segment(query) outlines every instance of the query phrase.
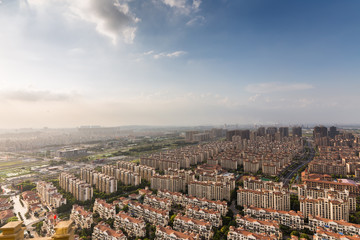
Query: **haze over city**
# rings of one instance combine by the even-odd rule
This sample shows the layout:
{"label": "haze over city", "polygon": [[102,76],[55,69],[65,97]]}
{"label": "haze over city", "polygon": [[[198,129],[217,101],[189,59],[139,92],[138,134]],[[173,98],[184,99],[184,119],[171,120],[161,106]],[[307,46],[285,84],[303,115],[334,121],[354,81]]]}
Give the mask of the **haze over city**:
{"label": "haze over city", "polygon": [[1,128],[44,127],[74,127],[84,125],[118,126],[123,125],[191,125],[232,123],[247,124],[283,124],[322,123],[341,124],[358,123],[360,119],[358,108],[359,70],[359,1],[303,1],[248,1],[154,0],[148,1],[124,0],[120,1],[106,0],[0,0],[0,70]]}

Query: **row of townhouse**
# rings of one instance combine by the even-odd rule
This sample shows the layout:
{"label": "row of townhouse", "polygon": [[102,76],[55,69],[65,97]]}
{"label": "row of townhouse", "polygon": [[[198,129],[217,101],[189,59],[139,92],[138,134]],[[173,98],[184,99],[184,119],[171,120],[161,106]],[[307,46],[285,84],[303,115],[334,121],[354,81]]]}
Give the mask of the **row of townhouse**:
{"label": "row of townhouse", "polygon": [[301,185],[298,185],[298,196],[304,198],[311,198],[315,199],[322,198],[326,198],[330,197],[334,199],[339,199],[346,200],[349,205],[349,211],[352,212],[356,211],[356,197],[354,194],[350,194],[350,193],[347,189],[341,190],[336,190],[332,188],[328,189],[322,189],[318,187],[313,188],[303,184],[299,184]]}
{"label": "row of townhouse", "polygon": [[211,223],[212,225],[213,226],[218,228],[218,227],[222,226],[222,217],[220,212],[215,210],[205,209],[189,205],[186,207],[186,211],[185,215],[192,218],[200,220],[203,220]]}
{"label": "row of townhouse", "polygon": [[223,217],[227,214],[228,210],[227,202],[225,201],[215,201],[203,198],[198,198],[190,196],[185,195],[180,193],[167,191],[165,190],[159,190],[157,194],[158,196],[162,198],[166,198],[170,199],[173,203],[174,204],[179,204],[184,207],[188,205],[199,207],[199,208],[215,210],[220,212]]}
{"label": "row of townhouse", "polygon": [[244,208],[244,212],[245,214],[260,220],[268,220],[272,221],[274,220],[278,222],[283,225],[296,229],[303,229],[304,227],[305,218],[303,214],[301,212],[276,210],[267,208],[259,208],[252,206],[245,206]]}
{"label": "row of townhouse", "polygon": [[93,213],[84,209],[84,207],[77,205],[73,205],[72,210],[70,216],[70,220],[74,221],[75,224],[78,228],[85,229],[91,228],[91,226],[93,223]]}
{"label": "row of townhouse", "polygon": [[180,231],[183,232],[192,232],[198,234],[203,239],[209,239],[213,236],[212,227],[211,223],[203,220],[199,220],[187,217],[181,214],[176,215],[173,225],[174,230]]}
{"label": "row of townhouse", "polygon": [[135,237],[145,237],[146,233],[146,225],[145,221],[141,218],[135,218],[124,212],[119,212],[115,217],[114,225],[115,229],[122,229],[126,232],[128,236]]}
{"label": "row of townhouse", "polygon": [[95,186],[95,188],[101,192],[108,193],[106,194],[112,193],[117,191],[117,182],[115,178],[115,177],[104,174],[90,168],[81,168],[80,173],[80,178],[88,183],[92,186],[96,185]]}
{"label": "row of townhouse", "polygon": [[101,218],[106,219],[115,218],[116,212],[116,206],[112,204],[106,203],[106,201],[102,199],[97,198],[94,203],[93,210],[93,212],[97,212]]}
{"label": "row of townhouse", "polygon": [[37,181],[36,188],[37,192],[41,199],[41,201],[51,209],[60,207],[61,205],[66,204],[66,198],[65,198],[59,193],[58,192],[56,187],[54,187],[52,183],[48,183],[43,181],[39,181],[38,183]]}
{"label": "row of townhouse", "polygon": [[271,236],[264,234],[260,234],[247,231],[241,228],[235,228],[234,226],[230,226],[229,231],[227,237],[228,240],[256,240],[254,239],[263,240],[276,240],[277,238],[276,236],[272,235]]}
{"label": "row of townhouse", "polygon": [[185,178],[180,176],[165,175],[161,175],[155,174],[151,179],[151,189],[162,190],[167,190],[173,192],[181,192],[179,191],[185,192],[187,187],[186,180]]}
{"label": "row of townhouse", "polygon": [[343,220],[332,220],[319,217],[315,217],[311,215],[310,214],[308,218],[309,220],[308,226],[310,230],[315,231],[316,231],[317,227],[322,227],[333,231],[340,232],[347,235],[356,235],[354,234],[360,235],[360,225],[358,224],[350,223]]}
{"label": "row of townhouse", "polygon": [[310,215],[317,216],[334,220],[342,220],[349,221],[349,205],[348,200],[339,199],[335,199],[330,196],[326,198],[319,198],[315,199],[311,198],[299,198],[300,206],[300,210],[304,215],[306,217]]}
{"label": "row of townhouse", "polygon": [[156,236],[156,240],[199,240],[199,234],[192,233],[186,232],[182,232],[176,231],[172,229],[169,226],[165,227],[159,225],[156,227],[156,231],[155,236]]}
{"label": "row of townhouse", "polygon": [[118,161],[116,166],[119,168],[127,169],[135,173],[139,174],[141,178],[146,180],[149,181],[154,174],[155,176],[155,168],[144,165],[138,165],[135,163],[124,161]]}
{"label": "row of townhouse", "polygon": [[146,204],[154,208],[160,209],[168,211],[172,210],[171,209],[172,203],[169,199],[165,198],[160,198],[153,195],[145,195],[144,198],[144,204]]}
{"label": "row of townhouse", "polygon": [[282,239],[282,233],[278,222],[274,220],[259,220],[252,218],[251,217],[247,215],[245,216],[237,215],[236,218],[237,227],[239,227],[243,228],[252,232],[260,233],[264,233],[268,235],[275,235],[278,239]]}
{"label": "row of townhouse", "polygon": [[113,229],[107,224],[104,222],[100,222],[99,224],[94,227],[91,240],[92,239],[95,240],[127,240],[127,238],[121,230],[117,230],[117,231]]}
{"label": "row of townhouse", "polygon": [[113,177],[120,182],[125,185],[131,185],[135,186],[140,184],[141,182],[141,176],[137,173],[127,169],[123,168],[117,168],[116,166],[112,165],[107,165],[102,167],[102,173]]}
{"label": "row of townhouse", "polygon": [[240,186],[237,192],[237,205],[243,206],[245,205],[249,206],[250,205],[254,205],[255,207],[266,208],[270,208],[278,210],[289,211],[290,209],[290,192],[282,188],[276,188],[276,187],[272,190],[267,190],[263,189],[257,190],[245,189]]}
{"label": "row of townhouse", "polygon": [[59,184],[61,188],[68,192],[72,193],[76,200],[80,201],[84,201],[91,200],[93,196],[93,189],[91,185],[77,178],[73,175],[65,172],[61,172],[59,178]]}
{"label": "row of townhouse", "polygon": [[358,235],[349,236],[351,235],[345,235],[341,233],[338,233],[327,230],[329,229],[326,229],[319,227],[316,229],[316,233],[313,236],[313,240],[360,240],[360,236]]}
{"label": "row of townhouse", "polygon": [[201,198],[206,198],[212,200],[221,200],[226,199],[224,200],[230,201],[230,192],[233,190],[232,185],[230,182],[223,182],[203,181],[194,181],[189,183],[188,188],[188,195],[193,196]]}
{"label": "row of townhouse", "polygon": [[139,204],[141,203],[131,201],[128,205],[131,216],[134,216],[138,218],[142,217],[145,221],[150,223],[156,225],[166,226],[168,224],[169,220],[169,211],[162,210],[151,207],[147,205]]}

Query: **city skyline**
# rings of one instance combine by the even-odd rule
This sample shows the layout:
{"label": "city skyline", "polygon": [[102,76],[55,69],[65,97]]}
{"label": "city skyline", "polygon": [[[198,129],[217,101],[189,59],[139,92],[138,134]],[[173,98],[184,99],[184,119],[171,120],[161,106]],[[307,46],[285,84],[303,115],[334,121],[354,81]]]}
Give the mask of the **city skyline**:
{"label": "city skyline", "polygon": [[0,5],[0,23],[2,30],[0,41],[0,93],[2,117],[0,121],[1,128],[48,127],[73,127],[85,125],[117,126],[128,125],[165,125],[169,126],[241,124],[274,124],[293,125],[305,123],[355,124],[360,122],[360,115],[357,111],[360,61],[358,51],[360,17],[357,12],[360,3],[356,1],[339,2],[335,1],[246,1],[154,0],[150,1],[124,0],[83,1],[57,0],[1,0]]}

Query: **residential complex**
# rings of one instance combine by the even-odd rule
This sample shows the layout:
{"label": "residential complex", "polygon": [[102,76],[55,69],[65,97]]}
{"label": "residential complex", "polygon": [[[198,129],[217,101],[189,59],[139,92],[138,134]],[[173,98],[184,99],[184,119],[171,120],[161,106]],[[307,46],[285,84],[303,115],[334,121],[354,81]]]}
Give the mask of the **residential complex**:
{"label": "residential complex", "polygon": [[142,217],[145,221],[153,224],[156,225],[166,226],[168,224],[169,218],[169,212],[164,210],[160,210],[140,203],[131,201],[128,205],[129,207],[129,211],[131,215],[138,218]]}
{"label": "residential complex", "polygon": [[169,226],[165,227],[158,225],[156,228],[156,239],[159,240],[198,240],[199,238],[199,234],[197,234],[186,232],[182,232],[176,231],[170,228]]}
{"label": "residential complex", "polygon": [[86,229],[91,228],[91,226],[93,223],[93,216],[92,212],[88,211],[85,210],[82,206],[74,205],[73,205],[71,213],[70,218],[74,222],[77,227],[82,229],[82,228]]}
{"label": "residential complex", "polygon": [[146,233],[146,228],[145,230],[146,225],[144,220],[141,218],[135,218],[124,212],[119,212],[115,217],[114,227],[117,229],[122,229],[126,232],[128,236],[137,237],[145,237]]}
{"label": "residential complex", "polygon": [[87,168],[82,168],[80,171],[80,175],[81,179],[85,181],[91,185],[101,192],[110,193],[116,192],[117,190],[117,182],[115,178],[116,177],[111,176],[98,172],[93,169]]}
{"label": "residential complex", "polygon": [[40,197],[42,202],[51,209],[54,209],[59,207],[64,204],[66,204],[66,198],[65,198],[59,193],[58,192],[56,187],[54,187],[52,183],[47,183],[43,181],[39,181],[36,185],[36,190]]}
{"label": "residential complex", "polygon": [[106,219],[115,218],[116,213],[116,209],[115,205],[107,203],[106,202],[105,200],[96,198],[94,204],[93,211],[98,213],[101,218]]}
{"label": "residential complex", "polygon": [[126,237],[121,230],[113,230],[109,225],[104,222],[100,222],[99,224],[94,227],[92,237],[93,240],[124,240],[128,239]]}
{"label": "residential complex", "polygon": [[173,225],[174,230],[175,230],[183,232],[192,232],[197,234],[201,237],[208,240],[212,237],[213,232],[212,231],[212,226],[210,222],[207,222],[203,220],[198,220],[184,216],[180,214],[177,214],[175,218]]}
{"label": "residential complex", "polygon": [[71,174],[63,172],[60,175],[59,180],[59,184],[61,188],[68,192],[72,193],[76,200],[83,201],[91,200],[93,196],[93,189],[90,184],[86,183],[86,182],[76,178],[76,177]]}

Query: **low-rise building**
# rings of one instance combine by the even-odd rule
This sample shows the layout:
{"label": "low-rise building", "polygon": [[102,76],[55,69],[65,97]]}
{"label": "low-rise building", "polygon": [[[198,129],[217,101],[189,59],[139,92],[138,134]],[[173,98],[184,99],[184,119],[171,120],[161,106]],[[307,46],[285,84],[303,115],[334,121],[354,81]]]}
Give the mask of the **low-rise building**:
{"label": "low-rise building", "polygon": [[187,217],[180,214],[178,214],[175,218],[173,225],[174,230],[184,232],[186,231],[195,233],[199,234],[200,237],[204,239],[209,239],[211,238],[213,234],[212,230],[212,226],[210,222],[207,222],[203,220],[199,220]]}
{"label": "low-rise building", "polygon": [[102,199],[100,199],[96,198],[94,204],[93,211],[98,213],[99,214],[101,218],[106,219],[115,218],[116,212],[116,207],[112,204],[106,203],[106,201]]}
{"label": "low-rise building", "polygon": [[220,212],[216,210],[206,209],[201,208],[194,206],[188,205],[186,209],[186,216],[188,216],[188,217],[200,220],[203,220],[211,223],[212,225],[213,226],[218,228],[219,227],[222,225],[222,217]]}
{"label": "low-rise building", "polygon": [[241,228],[236,228],[232,226],[230,226],[229,231],[227,237],[228,240],[252,240],[256,239],[263,240],[276,240],[277,238],[277,237],[273,235],[271,236],[264,234],[260,234],[247,231]]}
{"label": "low-rise building", "polygon": [[126,237],[121,230],[116,230],[118,231],[113,230],[109,225],[104,222],[100,222],[99,224],[95,226],[93,231],[92,238],[94,240],[124,240],[128,239]]}
{"label": "low-rise building", "polygon": [[115,220],[114,225],[115,229],[123,229],[129,235],[127,236],[138,237],[145,237],[146,233],[146,226],[145,221],[141,218],[135,218],[124,212],[120,212],[115,216]]}
{"label": "low-rise building", "polygon": [[259,208],[251,206],[249,207],[245,206],[244,211],[245,214],[260,220],[268,220],[272,221],[274,220],[278,222],[283,225],[296,229],[303,229],[304,227],[304,216],[301,212],[289,211],[274,210],[274,209]]}
{"label": "low-rise building", "polygon": [[358,235],[348,236],[350,235],[344,235],[343,233],[339,233],[331,231],[331,230],[319,227],[316,229],[316,233],[313,236],[313,240],[360,240],[360,236]]}
{"label": "low-rise building", "polygon": [[156,234],[155,232],[156,238],[156,240],[198,240],[199,238],[199,234],[190,233],[186,232],[182,232],[176,231],[170,228],[169,226],[165,227],[158,225],[156,229]]}
{"label": "low-rise building", "polygon": [[91,224],[93,224],[93,216],[92,212],[88,211],[85,210],[84,207],[76,205],[73,205],[73,207],[71,213],[70,218],[75,224],[78,228],[82,228],[86,229],[91,228]]}
{"label": "low-rise building", "polygon": [[145,195],[144,200],[144,204],[150,205],[151,207],[164,210],[170,211],[171,209],[172,202],[169,199],[165,198],[160,198],[153,195]]}
{"label": "low-rise building", "polygon": [[251,217],[247,215],[243,217],[243,216],[238,215],[237,214],[236,219],[237,226],[243,228],[252,232],[260,233],[264,233],[268,235],[275,235],[278,239],[282,239],[282,233],[280,230],[279,224],[277,221],[273,220],[259,220],[252,218]]}
{"label": "low-rise building", "polygon": [[138,218],[142,217],[145,221],[153,224],[156,225],[166,226],[168,224],[169,218],[169,211],[162,210],[151,207],[150,206],[141,204],[137,202],[130,201],[128,205],[130,214]]}

